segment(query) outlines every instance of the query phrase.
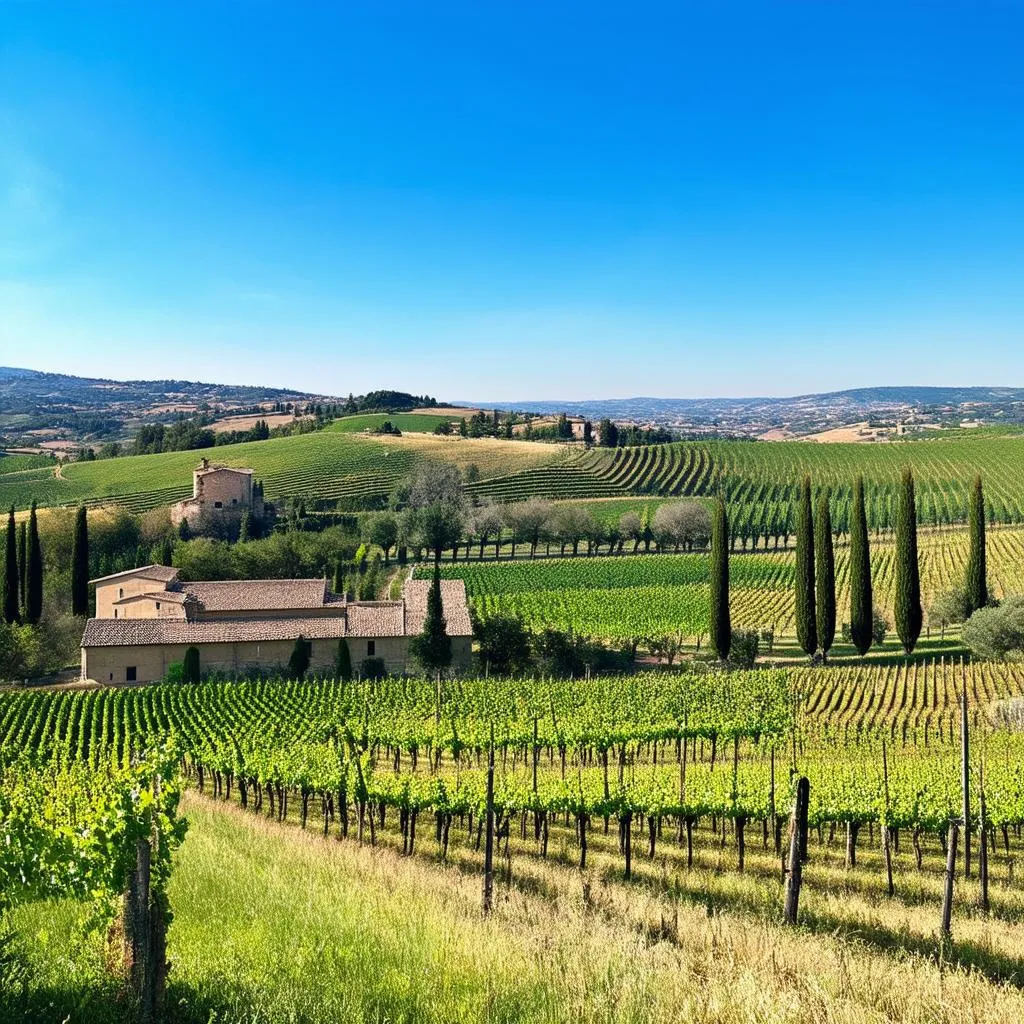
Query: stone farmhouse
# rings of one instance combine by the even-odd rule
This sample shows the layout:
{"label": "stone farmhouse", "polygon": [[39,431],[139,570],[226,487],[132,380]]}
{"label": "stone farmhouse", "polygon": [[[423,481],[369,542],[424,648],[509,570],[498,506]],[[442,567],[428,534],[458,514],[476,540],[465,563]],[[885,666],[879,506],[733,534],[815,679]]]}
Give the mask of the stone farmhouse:
{"label": "stone farmhouse", "polygon": [[254,485],[253,470],[248,468],[237,468],[211,464],[207,458],[202,458],[200,464],[193,472],[193,496],[173,505],[171,509],[171,522],[178,527],[186,519],[193,533],[203,533],[219,527],[237,526],[246,510],[255,519],[262,519],[265,511],[262,495]]}
{"label": "stone farmhouse", "polygon": [[[147,682],[164,678],[171,663],[182,662],[188,646],[199,649],[201,669],[236,676],[256,671],[285,671],[297,638],[310,642],[310,673],[333,673],[340,640],[346,640],[355,671],[366,658],[380,658],[389,673],[399,674],[414,670],[408,651],[409,638],[422,632],[430,580],[407,580],[400,601],[352,601],[331,592],[325,579],[182,582],[174,568],[151,564],[92,581],[96,588],[96,617],[88,619],[81,644],[81,677],[103,683]],[[442,603],[453,652],[453,670],[464,671],[470,666],[472,630],[463,581],[442,581]]]}

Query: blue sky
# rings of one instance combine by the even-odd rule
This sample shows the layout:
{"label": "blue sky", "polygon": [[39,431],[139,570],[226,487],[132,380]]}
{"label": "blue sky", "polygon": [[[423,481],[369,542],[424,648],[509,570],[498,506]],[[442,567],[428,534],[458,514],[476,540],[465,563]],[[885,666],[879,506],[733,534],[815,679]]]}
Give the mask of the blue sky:
{"label": "blue sky", "polygon": [[539,3],[401,4],[38,3],[0,0],[0,363],[119,377],[169,377],[286,385],[339,394],[392,386],[461,400],[785,394],[876,384],[1024,384],[1024,61],[1024,8],[1014,3],[803,3],[620,5]]}

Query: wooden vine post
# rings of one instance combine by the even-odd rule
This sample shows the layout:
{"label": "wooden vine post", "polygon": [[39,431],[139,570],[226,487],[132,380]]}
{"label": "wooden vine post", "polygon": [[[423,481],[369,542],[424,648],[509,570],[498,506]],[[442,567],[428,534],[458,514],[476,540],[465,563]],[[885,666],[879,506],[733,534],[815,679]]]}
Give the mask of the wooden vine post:
{"label": "wooden vine post", "polygon": [[[160,893],[154,893],[152,882],[153,857],[159,857],[161,837],[150,810],[147,814],[148,834],[137,837],[135,865],[130,874],[124,898],[124,948],[130,988],[137,1005],[139,1024],[151,1024],[159,1018],[166,981],[166,919]],[[152,779],[154,800],[159,800],[160,786],[159,776]]]}
{"label": "wooden vine post", "polygon": [[947,857],[944,880],[944,891],[942,908],[941,931],[942,940],[948,940],[951,936],[951,923],[957,850],[959,834],[959,825],[958,821],[952,821],[949,826],[947,842]]}
{"label": "wooden vine post", "polygon": [[495,765],[494,750],[494,729],[492,721],[490,733],[490,741],[488,749],[488,764],[486,788],[484,877],[483,884],[482,907],[483,914],[487,916],[492,909],[493,897],[493,849],[494,827],[494,769]]}
{"label": "wooden vine post", "polygon": [[804,775],[797,780],[796,792],[791,819],[789,853],[786,872],[784,910],[784,923],[792,925],[797,924],[800,890],[802,879],[802,866],[807,843],[809,793],[809,781]]}
{"label": "wooden vine post", "polygon": [[962,664],[962,690],[960,706],[961,719],[960,724],[962,753],[961,770],[963,825],[964,829],[964,877],[969,879],[971,875],[970,802],[969,779],[969,727],[967,697],[967,683],[966,670]]}
{"label": "wooden vine post", "polygon": [[881,834],[887,883],[887,894],[891,899],[895,894],[893,874],[891,840],[889,824],[890,806],[890,797],[886,742],[883,737],[882,744],[883,778],[884,784],[884,804],[885,816],[881,830]]}

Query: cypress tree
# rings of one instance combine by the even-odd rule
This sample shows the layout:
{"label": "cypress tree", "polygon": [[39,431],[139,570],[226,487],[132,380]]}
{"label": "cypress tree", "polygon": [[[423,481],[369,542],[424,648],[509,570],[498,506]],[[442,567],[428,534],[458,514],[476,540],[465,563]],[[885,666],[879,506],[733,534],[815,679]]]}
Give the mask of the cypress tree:
{"label": "cypress tree", "polygon": [[805,476],[801,486],[801,492],[797,510],[795,597],[795,615],[798,641],[806,654],[812,657],[817,650],[818,642],[815,609],[815,571],[813,521],[810,476]]}
{"label": "cypress tree", "polygon": [[914,482],[911,470],[908,466],[903,471],[896,518],[896,542],[895,623],[897,633],[907,656],[913,651],[921,631],[923,616],[921,601],[917,543],[917,530]]}
{"label": "cypress tree", "polygon": [[352,679],[352,667],[350,651],[347,642],[344,638],[340,638],[338,642],[338,647],[335,670],[337,679],[348,682]]}
{"label": "cypress tree", "polygon": [[27,606],[27,522],[23,520],[20,525],[18,533],[18,574],[20,601],[22,611]]}
{"label": "cypress tree", "polygon": [[859,476],[855,479],[853,506],[850,523],[850,587],[851,591],[850,628],[852,641],[859,655],[865,655],[872,643],[872,623],[873,603],[868,531],[864,498],[863,478]]}
{"label": "cypress tree", "polygon": [[79,506],[77,511],[73,547],[71,588],[72,592],[72,611],[75,616],[88,616],[89,606],[88,580],[89,576],[89,545],[87,512],[85,506]]}
{"label": "cypress tree", "polygon": [[974,477],[968,508],[970,546],[965,582],[965,609],[968,616],[976,610],[986,606],[988,601],[986,562],[985,515],[981,474]]}
{"label": "cypress tree", "polygon": [[25,618],[28,623],[37,624],[42,616],[43,593],[43,562],[37,523],[36,502],[31,505],[28,532],[27,576],[25,606]]}
{"label": "cypress tree", "polygon": [[3,613],[4,620],[9,624],[17,623],[20,619],[19,582],[19,568],[17,554],[17,543],[14,510],[12,505],[9,514],[5,538],[4,608]]}
{"label": "cypress tree", "polygon": [[439,671],[448,667],[452,661],[451,639],[447,632],[443,609],[439,564],[435,562],[433,578],[428,592],[426,614],[421,633],[410,640],[410,651],[427,670]]}
{"label": "cypress tree", "polygon": [[729,526],[724,502],[720,498],[715,501],[712,518],[712,532],[710,564],[710,640],[721,661],[728,660],[731,644],[731,623],[729,601],[729,567],[728,560]]}
{"label": "cypress tree", "polygon": [[201,680],[201,674],[200,653],[198,647],[194,646],[189,646],[184,653],[182,678],[184,683],[199,683]]}
{"label": "cypress tree", "polygon": [[816,612],[819,647],[825,660],[835,638],[836,614],[834,550],[831,518],[828,492],[823,492],[819,498],[815,526],[816,582]]}

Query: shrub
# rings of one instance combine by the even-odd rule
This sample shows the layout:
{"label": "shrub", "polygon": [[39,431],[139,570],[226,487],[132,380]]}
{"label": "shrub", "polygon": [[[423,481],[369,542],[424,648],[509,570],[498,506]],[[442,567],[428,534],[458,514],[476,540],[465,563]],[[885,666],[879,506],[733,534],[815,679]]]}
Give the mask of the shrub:
{"label": "shrub", "polygon": [[974,612],[964,625],[962,635],[964,643],[979,657],[994,660],[1003,660],[1012,655],[1020,655],[1024,650],[1024,594],[1006,599],[999,607],[984,607]]}
{"label": "shrub", "polygon": [[384,660],[379,657],[370,657],[363,660],[360,665],[360,675],[361,679],[378,680],[384,678],[388,674]]}
{"label": "shrub", "polygon": [[760,638],[759,633],[755,630],[732,630],[728,663],[732,667],[742,669],[752,669],[758,656]]}

